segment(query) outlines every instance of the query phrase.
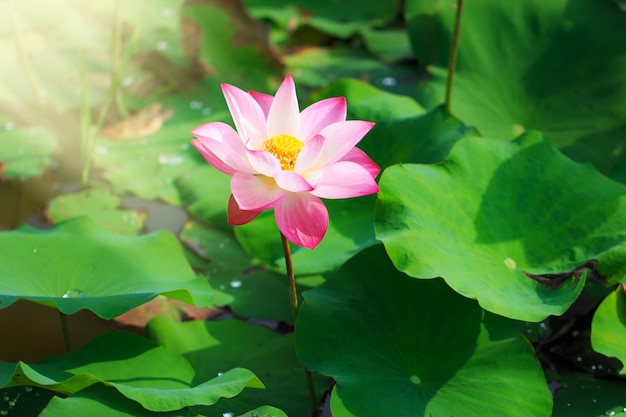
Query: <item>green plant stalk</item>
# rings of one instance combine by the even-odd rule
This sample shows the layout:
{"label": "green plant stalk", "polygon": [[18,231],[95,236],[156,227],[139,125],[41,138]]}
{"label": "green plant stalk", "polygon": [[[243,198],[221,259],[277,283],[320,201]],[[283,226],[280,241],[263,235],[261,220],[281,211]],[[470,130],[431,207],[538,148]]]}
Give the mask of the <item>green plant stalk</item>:
{"label": "green plant stalk", "polygon": [[[84,148],[84,153],[82,179],[83,187],[87,184],[91,164],[91,160],[95,149],[95,137],[102,128],[111,103],[114,99],[118,90],[120,82],[120,73],[124,70],[130,59],[133,48],[137,40],[139,33],[139,27],[133,33],[129,46],[124,52],[121,58],[121,63],[118,67],[112,74],[112,81],[106,95],[95,125],[92,130],[90,125],[88,130],[83,132],[83,139],[82,144]],[[89,111],[89,103],[83,100],[82,107],[82,112],[85,112],[85,105]],[[83,91],[86,92],[86,85],[83,85]],[[89,125],[91,120],[89,115]]]}
{"label": "green plant stalk", "polygon": [[[295,325],[299,310],[296,285],[292,259],[291,251],[288,239],[281,233],[281,241],[285,259],[286,271],[288,282],[290,299],[294,323]],[[303,367],[311,401],[311,412],[314,417],[318,414],[318,403],[314,383],[311,372],[305,367]]]}
{"label": "green plant stalk", "polygon": [[99,132],[103,126],[105,118],[112,100],[113,100],[119,87],[121,77],[120,76],[121,72],[125,69],[129,61],[140,31],[138,27],[133,33],[131,40],[122,57],[121,63],[117,69],[112,75],[112,81],[107,93],[95,127],[95,132]]}
{"label": "green plant stalk", "polygon": [[66,313],[60,312],[59,311],[61,321],[61,325],[63,334],[64,342],[67,352],[71,352],[72,350],[71,340],[70,338],[68,322]]}
{"label": "green plant stalk", "polygon": [[451,104],[453,85],[457,61],[459,42],[461,22],[462,20],[463,0],[458,0],[455,20],[455,24],[450,52],[448,62],[448,75],[446,85],[446,90],[444,106],[445,110],[449,112],[451,111]]}
{"label": "green plant stalk", "polygon": [[[116,0],[115,7],[115,14],[113,24],[113,40],[112,57],[111,74],[112,80],[116,78],[120,68],[121,56],[122,33],[121,26],[121,0]],[[127,118],[128,114],[122,100],[119,88],[115,87],[114,97],[115,103],[123,118]]]}
{"label": "green plant stalk", "polygon": [[89,101],[88,90],[86,80],[84,60],[84,52],[81,51],[80,58],[80,71],[81,93],[81,111],[80,115],[81,129],[81,133],[82,175],[81,182],[84,187],[87,184],[89,175],[90,161],[91,163],[90,153],[93,147],[91,143],[93,139],[91,132],[91,111]]}

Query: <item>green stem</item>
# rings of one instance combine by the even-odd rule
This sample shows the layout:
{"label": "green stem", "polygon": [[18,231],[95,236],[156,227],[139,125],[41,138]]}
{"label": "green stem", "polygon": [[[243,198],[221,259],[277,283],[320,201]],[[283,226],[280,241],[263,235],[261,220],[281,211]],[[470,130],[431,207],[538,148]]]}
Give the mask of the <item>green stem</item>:
{"label": "green stem", "polygon": [[[139,28],[135,28],[128,46],[120,56],[121,47],[119,38],[121,35],[116,31],[119,24],[120,14],[119,9],[121,2],[116,3],[116,13],[114,21],[113,58],[112,62],[111,83],[105,97],[94,126],[91,126],[91,118],[88,94],[85,78],[84,69],[81,69],[81,82],[83,94],[82,104],[83,136],[83,146],[85,150],[82,175],[82,182],[83,186],[87,184],[93,155],[96,143],[95,138],[102,128],[108,112],[110,104],[114,100],[118,93],[121,79],[121,74],[129,62],[140,32]],[[122,104],[120,98],[118,103],[122,114],[126,116],[126,111]]]}
{"label": "green stem", "polygon": [[80,57],[80,73],[81,95],[81,111],[80,115],[81,129],[82,173],[82,184],[84,188],[88,182],[91,160],[92,144],[93,138],[91,130],[91,110],[89,102],[88,89],[86,79],[84,59],[84,52],[81,50]]}
{"label": "green stem", "polygon": [[[291,304],[294,323],[295,325],[299,310],[295,277],[293,267],[291,251],[288,239],[281,233],[281,239],[285,260],[286,270],[289,287],[290,300]],[[303,366],[311,402],[311,408],[312,416],[317,416],[318,412],[318,403],[314,383],[311,372]]]}
{"label": "green stem", "polygon": [[[113,40],[112,55],[111,78],[112,80],[116,79],[119,81],[121,69],[122,55],[121,50],[122,38],[121,0],[116,0],[115,7],[115,13],[113,25]],[[118,84],[115,89],[114,96],[115,103],[123,119],[127,118],[128,114],[123,103],[121,91]]]}
{"label": "green stem", "polygon": [[68,322],[67,318],[68,316],[64,313],[59,311],[60,315],[61,323],[64,340],[64,343],[67,351],[70,352],[72,351],[71,340],[70,338]]}
{"label": "green stem", "polygon": [[282,246],[285,258],[286,270],[289,287],[290,299],[292,310],[293,319],[295,324],[299,309],[296,287],[295,278],[293,267],[290,245],[288,239],[281,233]]}
{"label": "green stem", "polygon": [[444,107],[449,113],[451,110],[451,103],[453,84],[457,61],[458,50],[463,7],[463,0],[458,0],[457,5],[457,9],[455,21],[455,24],[450,52],[448,63],[448,76],[446,86],[446,93]]}

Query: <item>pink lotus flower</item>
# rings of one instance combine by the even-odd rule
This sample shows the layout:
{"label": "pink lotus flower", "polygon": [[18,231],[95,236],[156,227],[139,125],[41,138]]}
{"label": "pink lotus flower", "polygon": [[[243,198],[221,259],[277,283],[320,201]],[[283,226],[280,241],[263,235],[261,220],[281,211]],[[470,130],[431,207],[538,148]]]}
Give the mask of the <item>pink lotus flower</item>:
{"label": "pink lotus flower", "polygon": [[246,224],[264,210],[274,209],[277,226],[284,236],[295,244],[312,249],[318,245],[328,229],[328,212],[320,197],[331,199],[348,198],[377,193],[379,189],[374,179],[380,168],[362,151],[355,146],[375,123],[356,120],[346,121],[346,101],[344,97],[329,98],[315,103],[300,112],[293,80],[288,75],[280,86],[275,96],[254,92],[247,93],[232,85],[222,84],[222,89],[237,131],[225,123],[215,122],[202,125],[191,130],[196,139],[191,142],[212,166],[231,176],[231,195],[228,206],[228,222],[232,225]]}

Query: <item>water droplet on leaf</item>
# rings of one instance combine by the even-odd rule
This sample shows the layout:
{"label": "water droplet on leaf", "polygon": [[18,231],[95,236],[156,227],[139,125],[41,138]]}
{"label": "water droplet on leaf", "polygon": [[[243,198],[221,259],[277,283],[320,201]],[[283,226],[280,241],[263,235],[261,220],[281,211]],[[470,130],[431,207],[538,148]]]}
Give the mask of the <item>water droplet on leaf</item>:
{"label": "water droplet on leaf", "polygon": [[203,102],[199,101],[191,101],[189,105],[190,108],[192,109],[196,109],[196,110],[204,108],[203,107]]}
{"label": "water droplet on leaf", "polygon": [[242,281],[238,280],[235,280],[230,282],[230,286],[233,288],[240,288],[242,285]]}
{"label": "water droplet on leaf", "polygon": [[393,77],[389,76],[382,78],[381,82],[383,86],[388,87],[394,86],[397,84],[397,80]]}
{"label": "water droplet on leaf", "polygon": [[122,87],[127,87],[131,85],[132,84],[134,80],[134,76],[132,75],[128,75],[123,78],[120,83]]}
{"label": "water droplet on leaf", "polygon": [[518,124],[514,124],[512,127],[512,132],[514,136],[518,136],[524,133],[525,132],[525,128],[522,125]]}
{"label": "water droplet on leaf", "polygon": [[83,291],[75,289],[71,289],[73,290],[68,290],[67,292],[63,294],[62,298],[83,298],[85,295]]}
{"label": "water droplet on leaf", "polygon": [[505,265],[510,269],[515,269],[516,267],[516,263],[513,259],[509,258],[506,258],[504,261]]}
{"label": "water droplet on leaf", "polygon": [[159,156],[158,161],[160,164],[165,165],[173,166],[182,164],[184,161],[184,156],[179,154],[163,154]]}
{"label": "water droplet on leaf", "polygon": [[411,375],[410,378],[411,383],[416,384],[416,385],[421,383],[421,379],[416,375]]}

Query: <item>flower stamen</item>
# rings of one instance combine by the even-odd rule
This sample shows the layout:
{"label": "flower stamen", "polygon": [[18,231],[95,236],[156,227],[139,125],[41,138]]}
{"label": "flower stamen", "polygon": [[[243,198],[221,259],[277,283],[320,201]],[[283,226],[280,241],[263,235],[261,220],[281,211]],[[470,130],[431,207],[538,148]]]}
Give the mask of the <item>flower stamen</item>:
{"label": "flower stamen", "polygon": [[293,136],[281,134],[273,137],[264,141],[261,147],[262,149],[271,153],[277,158],[283,170],[289,170],[293,171],[298,155],[304,143]]}

